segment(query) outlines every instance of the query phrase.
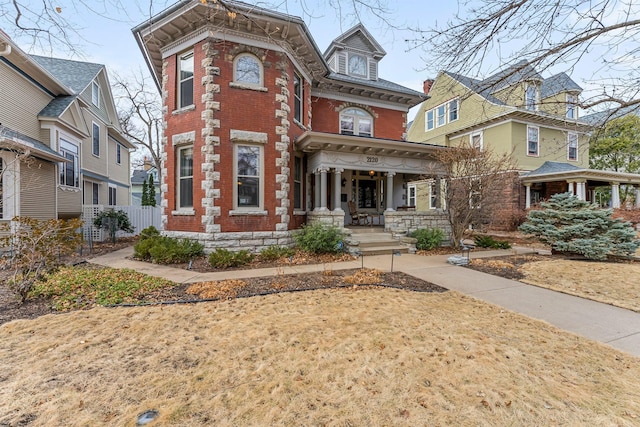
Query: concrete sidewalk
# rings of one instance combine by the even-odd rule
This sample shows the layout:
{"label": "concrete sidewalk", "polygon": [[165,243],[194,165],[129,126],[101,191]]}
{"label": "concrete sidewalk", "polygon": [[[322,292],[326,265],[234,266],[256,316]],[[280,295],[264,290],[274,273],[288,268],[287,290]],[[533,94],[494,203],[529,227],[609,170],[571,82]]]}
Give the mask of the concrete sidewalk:
{"label": "concrete sidewalk", "polygon": [[[502,278],[462,267],[447,264],[446,260],[451,255],[423,256],[404,254],[393,258],[393,269],[449,289],[458,291],[482,300],[531,317],[545,321],[560,328],[606,344],[640,358],[640,313]],[[177,283],[190,283],[234,278],[238,279],[276,275],[321,271],[330,266],[319,264],[289,266],[274,268],[201,273],[127,259],[134,253],[131,247],[90,259],[91,263],[117,268],[130,268],[149,275],[166,278]],[[375,268],[390,271],[392,255],[376,255],[354,261],[334,263],[330,265],[333,270],[360,268],[363,262],[365,268]],[[472,257],[479,258],[530,252],[526,247],[509,250],[475,252]]]}

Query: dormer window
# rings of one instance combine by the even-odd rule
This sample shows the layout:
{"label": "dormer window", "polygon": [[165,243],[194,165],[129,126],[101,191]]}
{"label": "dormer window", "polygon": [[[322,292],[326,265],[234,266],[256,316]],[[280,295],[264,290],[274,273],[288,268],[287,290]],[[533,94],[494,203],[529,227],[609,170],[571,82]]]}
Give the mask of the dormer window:
{"label": "dormer window", "polygon": [[567,108],[566,111],[566,117],[570,119],[577,119],[577,104],[578,100],[576,95],[571,94],[567,94],[566,97]]}
{"label": "dormer window", "polygon": [[100,106],[100,87],[96,81],[92,82],[92,104],[97,107],[99,108]]}
{"label": "dormer window", "polygon": [[340,113],[340,133],[344,135],[354,135],[372,137],[373,135],[373,119],[371,115],[365,111],[358,108],[347,108]]}
{"label": "dormer window", "polygon": [[527,110],[536,111],[538,108],[539,101],[538,100],[538,89],[537,85],[529,83],[526,87],[525,102],[525,106]]}
{"label": "dormer window", "polygon": [[348,67],[349,76],[350,75],[358,77],[367,78],[368,74],[367,73],[367,58],[361,55],[357,54],[349,54]]}

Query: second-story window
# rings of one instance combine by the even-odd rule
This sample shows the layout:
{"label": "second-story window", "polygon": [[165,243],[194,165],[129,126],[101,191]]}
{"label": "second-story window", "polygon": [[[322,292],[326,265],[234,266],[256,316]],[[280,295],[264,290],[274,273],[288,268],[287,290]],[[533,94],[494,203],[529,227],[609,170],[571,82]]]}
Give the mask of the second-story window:
{"label": "second-story window", "polygon": [[572,94],[566,94],[568,95],[566,97],[567,101],[566,117],[570,119],[577,119],[577,96]]}
{"label": "second-story window", "polygon": [[60,152],[68,161],[60,163],[60,184],[65,186],[74,187],[79,187],[79,151],[78,146],[60,138]]}
{"label": "second-story window", "polygon": [[93,155],[98,156],[100,155],[100,127],[98,124],[94,123],[92,125],[92,151]]}
{"label": "second-story window", "polygon": [[568,160],[573,161],[577,161],[578,159],[578,135],[575,133],[568,133]]}
{"label": "second-story window", "polygon": [[121,164],[121,151],[122,147],[118,142],[116,145],[116,162],[117,164]]}
{"label": "second-story window", "polygon": [[262,65],[258,58],[250,54],[241,54],[236,57],[234,61],[234,81],[240,83],[244,83],[257,86],[262,86]]}
{"label": "second-story window", "polygon": [[529,110],[534,111],[538,109],[538,87],[534,84],[527,84],[526,88],[525,101],[525,107]]}
{"label": "second-story window", "polygon": [[534,126],[527,126],[527,155],[532,156],[539,156],[539,128]]}
{"label": "second-story window", "polygon": [[194,92],[194,61],[193,50],[179,55],[178,60],[178,74],[179,78],[178,85],[177,108],[179,109],[193,105],[194,97],[193,90]]}
{"label": "second-story window", "polygon": [[426,113],[426,121],[425,119],[426,131],[431,130],[435,127],[434,114],[434,110],[428,110]]}
{"label": "second-story window", "polygon": [[436,126],[442,126],[446,124],[446,104],[442,104],[436,108]]}
{"label": "second-story window", "polygon": [[303,82],[300,76],[296,73],[294,73],[294,119],[302,124],[303,120]]}
{"label": "second-story window", "polygon": [[452,122],[458,119],[458,105],[459,107],[458,99],[454,99],[450,101],[449,101],[448,105],[449,115],[449,122]]}
{"label": "second-story window", "polygon": [[340,113],[340,133],[346,135],[373,136],[373,120],[370,114],[358,108],[347,108]]}

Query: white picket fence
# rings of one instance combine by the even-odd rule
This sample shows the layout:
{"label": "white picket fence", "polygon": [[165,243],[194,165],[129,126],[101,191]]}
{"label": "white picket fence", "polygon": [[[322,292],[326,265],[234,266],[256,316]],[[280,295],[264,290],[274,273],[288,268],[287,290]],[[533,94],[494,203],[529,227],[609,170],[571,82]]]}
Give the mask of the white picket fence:
{"label": "white picket fence", "polygon": [[120,210],[126,213],[134,229],[134,233],[128,233],[121,231],[117,231],[116,237],[127,237],[137,235],[146,227],[153,226],[160,230],[161,224],[161,208],[158,206],[154,207],[150,206],[116,206],[94,205],[83,205],[83,212],[82,216],[83,224],[83,233],[86,241],[94,241],[101,242],[109,237],[108,233],[102,228],[96,227],[92,224],[95,218],[101,211],[108,209]]}

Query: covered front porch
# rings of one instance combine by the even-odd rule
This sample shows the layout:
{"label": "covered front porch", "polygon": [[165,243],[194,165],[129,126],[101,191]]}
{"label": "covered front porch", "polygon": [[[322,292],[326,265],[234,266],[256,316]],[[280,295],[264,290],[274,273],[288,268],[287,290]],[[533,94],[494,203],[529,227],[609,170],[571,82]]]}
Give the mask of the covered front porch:
{"label": "covered front porch", "polygon": [[440,176],[444,170],[434,156],[435,151],[447,148],[432,145],[366,137],[315,132],[307,132],[295,141],[299,150],[306,154],[306,209],[308,222],[321,222],[341,227],[357,224],[355,214],[366,215],[366,226],[382,226],[386,231],[433,226],[442,222],[442,210],[416,211],[415,200],[408,200],[407,183],[426,176]]}

